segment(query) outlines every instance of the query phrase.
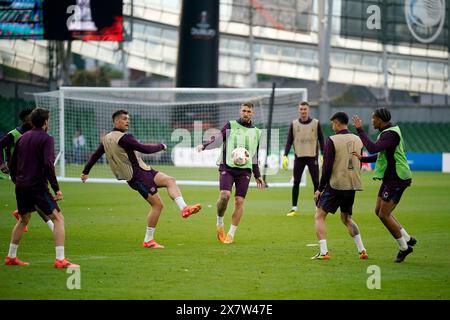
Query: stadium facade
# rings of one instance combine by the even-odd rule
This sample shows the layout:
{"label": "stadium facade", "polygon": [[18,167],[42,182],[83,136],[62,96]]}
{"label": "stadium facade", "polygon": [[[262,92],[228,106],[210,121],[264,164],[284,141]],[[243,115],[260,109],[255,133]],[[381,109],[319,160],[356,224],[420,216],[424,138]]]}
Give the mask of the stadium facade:
{"label": "stadium facade", "polygon": [[[423,16],[421,21],[428,17],[428,24],[437,26],[438,37],[430,42],[432,35],[417,35],[408,19],[415,21],[422,16],[420,3],[408,12],[408,0],[390,1],[391,7],[382,7],[383,1],[325,0],[332,5],[331,32],[329,36],[329,83],[364,86],[379,98],[383,98],[383,88],[420,93],[425,102],[433,95],[438,104],[448,104],[449,84],[448,21],[448,6],[443,0],[427,1],[442,11],[438,17]],[[219,85],[227,87],[247,87],[255,86],[254,74],[318,82],[320,74],[318,0],[221,0],[220,15],[220,38]],[[122,43],[112,42],[92,42],[72,41],[71,48],[73,53],[112,64],[170,78],[175,78],[178,40],[178,30],[181,0],[125,0],[124,4],[125,28],[133,40]],[[49,77],[49,58],[48,41],[1,40],[0,45],[0,63],[45,78]],[[377,5],[381,12],[381,19],[387,17],[377,29]],[[391,35],[398,35],[390,39],[383,39]]]}

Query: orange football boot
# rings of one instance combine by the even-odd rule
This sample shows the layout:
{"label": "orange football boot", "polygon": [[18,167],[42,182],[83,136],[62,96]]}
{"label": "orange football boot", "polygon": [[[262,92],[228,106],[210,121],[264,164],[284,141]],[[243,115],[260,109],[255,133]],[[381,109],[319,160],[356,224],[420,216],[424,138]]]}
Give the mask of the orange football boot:
{"label": "orange football boot", "polygon": [[359,259],[364,260],[368,259],[368,255],[366,251],[364,249],[363,251],[359,253]]}
{"label": "orange football boot", "polygon": [[164,246],[159,244],[153,239],[152,240],[145,242],[144,240],[143,245],[144,248],[163,249],[164,247]]}
{"label": "orange football boot", "polygon": [[29,264],[28,262],[24,262],[20,260],[16,257],[14,258],[6,257],[5,261],[5,265],[9,265],[11,266],[15,265],[20,266],[29,266]]}
{"label": "orange football boot", "polygon": [[201,204],[194,204],[196,205],[188,206],[187,206],[181,210],[181,214],[183,218],[188,218],[190,215],[195,214],[200,211],[202,207]]}
{"label": "orange football boot", "polygon": [[311,256],[311,260],[330,260],[331,257],[330,256],[328,252],[324,255],[320,254],[320,251],[318,254],[312,257]]}
{"label": "orange football boot", "polygon": [[225,241],[225,237],[224,228],[222,225],[221,227],[217,227],[216,232],[217,230],[217,239],[221,242],[223,243]]}
{"label": "orange football boot", "polygon": [[225,239],[223,243],[226,244],[232,244],[234,239],[233,240],[233,236],[229,234],[227,234]]}
{"label": "orange football boot", "polygon": [[56,259],[55,262],[55,268],[59,269],[68,268],[80,268],[80,265],[71,263],[68,259],[64,258],[66,259],[60,260]]}

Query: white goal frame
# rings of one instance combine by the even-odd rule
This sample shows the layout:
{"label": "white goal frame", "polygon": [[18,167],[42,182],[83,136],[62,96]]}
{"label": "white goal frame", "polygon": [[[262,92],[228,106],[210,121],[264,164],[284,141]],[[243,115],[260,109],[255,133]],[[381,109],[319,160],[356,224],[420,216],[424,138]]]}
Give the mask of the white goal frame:
{"label": "white goal frame", "polygon": [[[72,92],[126,92],[147,93],[151,92],[158,93],[168,93],[173,92],[186,93],[194,91],[197,93],[215,93],[219,92],[224,93],[230,92],[235,93],[240,91],[248,93],[248,92],[266,94],[271,92],[272,88],[144,88],[122,87],[60,87],[58,93],[59,107],[58,105],[59,121],[59,152],[55,161],[55,166],[59,160],[59,171],[57,175],[58,180],[64,182],[80,182],[80,178],[66,177],[65,148],[65,94]],[[177,184],[181,185],[200,186],[218,186],[220,182],[216,181],[177,180]],[[286,93],[295,91],[303,94],[304,100],[307,100],[307,88],[280,88],[275,90],[278,93]],[[95,183],[126,183],[125,181],[121,181],[109,178],[89,178],[88,182]],[[269,187],[283,188],[292,187],[292,182],[269,182]],[[306,169],[303,174],[300,186],[306,186]],[[251,181],[250,186],[256,188],[256,183]]]}

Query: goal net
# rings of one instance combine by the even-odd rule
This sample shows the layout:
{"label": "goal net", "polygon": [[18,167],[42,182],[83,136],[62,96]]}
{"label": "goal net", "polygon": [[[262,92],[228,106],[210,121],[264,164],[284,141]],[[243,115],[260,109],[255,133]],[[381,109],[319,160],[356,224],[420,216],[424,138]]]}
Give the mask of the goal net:
{"label": "goal net", "polygon": [[[238,119],[240,104],[249,100],[255,107],[255,114],[252,119],[253,123],[262,130],[259,152],[259,162],[261,173],[265,173],[269,186],[291,186],[292,170],[285,171],[280,170],[288,129],[292,120],[298,117],[297,105],[301,101],[307,99],[307,89],[275,89],[274,94],[274,105],[271,128],[268,128],[272,89],[168,88],[115,88],[63,87],[58,91],[34,94],[37,106],[50,109],[50,127],[49,132],[55,139],[56,166],[58,178],[62,181],[78,181],[85,164],[99,145],[101,137],[112,130],[112,115],[116,110],[123,109],[128,110],[130,117],[129,132],[142,143],[165,143],[168,147],[168,151],[149,155],[141,155],[145,162],[158,170],[175,177],[179,184],[198,185],[218,185],[217,159],[220,153],[220,148],[196,152],[195,146],[209,140],[211,136],[218,133],[227,121]],[[102,157],[90,172],[90,182],[119,182],[114,177],[106,162],[106,158]],[[293,151],[291,150],[289,166],[293,166]],[[301,185],[306,185],[304,176]]]}

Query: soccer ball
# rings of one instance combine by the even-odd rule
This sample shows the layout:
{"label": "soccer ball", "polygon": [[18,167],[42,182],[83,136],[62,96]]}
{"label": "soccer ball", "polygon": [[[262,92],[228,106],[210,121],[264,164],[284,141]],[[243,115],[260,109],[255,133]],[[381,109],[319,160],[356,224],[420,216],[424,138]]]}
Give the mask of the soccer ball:
{"label": "soccer ball", "polygon": [[232,157],[234,164],[238,166],[242,166],[246,164],[248,162],[249,158],[249,153],[246,149],[242,147],[238,147],[232,151]]}

